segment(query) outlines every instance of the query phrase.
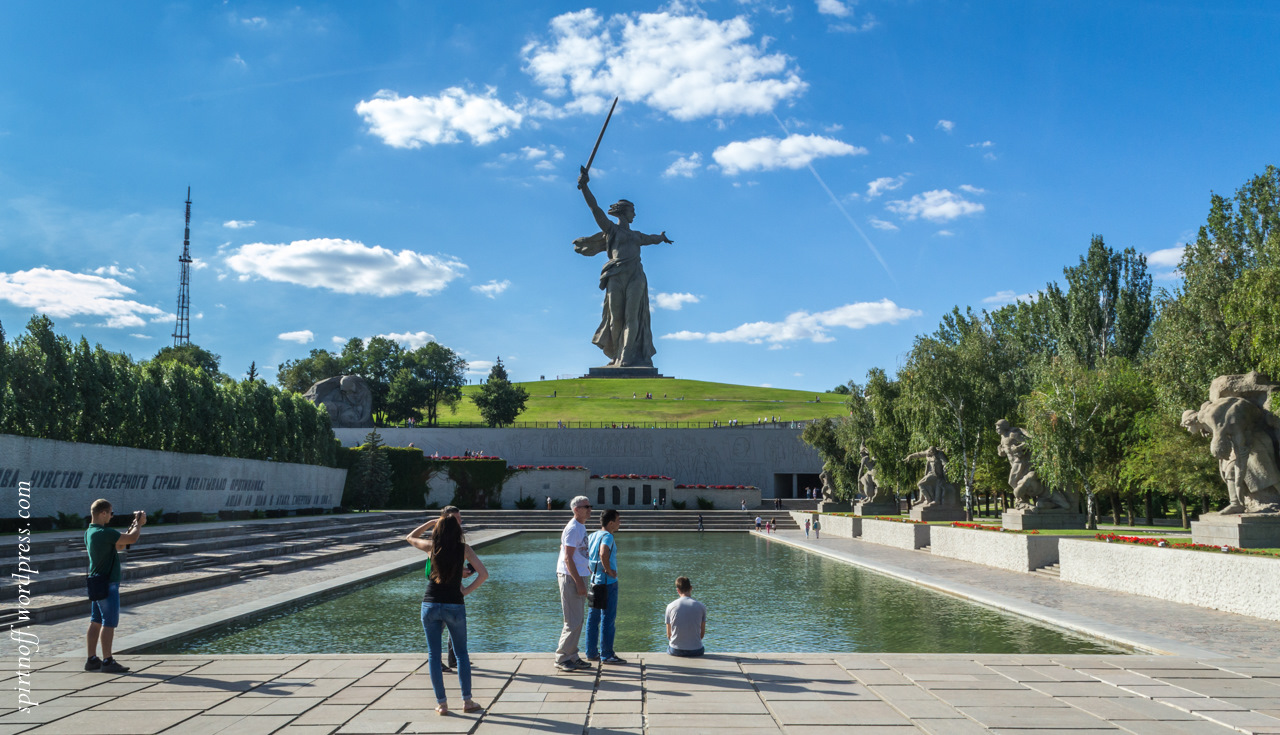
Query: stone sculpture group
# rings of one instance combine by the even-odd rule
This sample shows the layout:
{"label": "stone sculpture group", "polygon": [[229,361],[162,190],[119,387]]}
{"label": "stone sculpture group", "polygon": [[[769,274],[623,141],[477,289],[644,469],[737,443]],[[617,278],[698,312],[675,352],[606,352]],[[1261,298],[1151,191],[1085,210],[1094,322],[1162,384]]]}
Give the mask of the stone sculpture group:
{"label": "stone sculpture group", "polygon": [[1255,372],[1246,374],[1218,376],[1210,385],[1210,398],[1197,410],[1185,410],[1180,424],[1192,433],[1210,437],[1209,450],[1218,461],[1220,474],[1227,487],[1229,503],[1219,515],[1257,514],[1280,514],[1280,418],[1270,411],[1272,395],[1280,386]]}
{"label": "stone sculpture group", "polygon": [[948,480],[946,472],[947,456],[941,448],[932,445],[925,450],[907,455],[903,460],[925,459],[925,474],[917,484],[919,494],[911,509],[911,517],[916,520],[928,521],[963,520],[965,516],[960,504],[956,487]]}
{"label": "stone sculpture group", "polygon": [[997,455],[1007,458],[1010,464],[1009,484],[1015,501],[1015,509],[1028,513],[1055,511],[1074,512],[1076,508],[1072,498],[1062,491],[1052,491],[1041,482],[1031,466],[1030,448],[1027,443],[1028,436],[1024,429],[1012,426],[1006,419],[1000,419],[995,426],[1001,438]]}
{"label": "stone sculpture group", "polygon": [[333,428],[374,428],[372,413],[372,392],[364,378],[356,375],[341,375],[314,383],[303,396],[314,404],[323,405],[329,414]]}

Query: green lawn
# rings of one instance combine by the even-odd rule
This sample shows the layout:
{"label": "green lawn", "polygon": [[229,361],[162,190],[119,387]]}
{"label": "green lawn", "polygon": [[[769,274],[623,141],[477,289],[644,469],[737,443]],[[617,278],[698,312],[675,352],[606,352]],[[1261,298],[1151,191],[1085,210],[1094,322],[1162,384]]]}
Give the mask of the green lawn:
{"label": "green lawn", "polygon": [[[724,425],[733,419],[745,425],[773,417],[786,422],[847,415],[843,395],[675,379],[571,379],[520,383],[531,394],[525,411],[516,422],[583,422],[643,425],[658,422],[719,422]],[[444,410],[440,418],[443,426],[461,423],[479,423],[481,418],[469,396],[481,387],[477,385],[464,387],[464,397],[455,415]],[[653,399],[643,398],[649,392]]]}

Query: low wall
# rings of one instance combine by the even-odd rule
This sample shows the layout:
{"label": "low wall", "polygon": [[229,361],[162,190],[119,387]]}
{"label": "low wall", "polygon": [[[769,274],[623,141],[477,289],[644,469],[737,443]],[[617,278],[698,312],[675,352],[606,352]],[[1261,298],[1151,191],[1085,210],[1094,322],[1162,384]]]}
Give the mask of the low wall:
{"label": "low wall", "polygon": [[340,504],[347,470],[318,466],[210,456],[0,435],[0,487],[9,510],[0,512],[0,516],[12,517],[18,513],[19,483],[30,482],[31,517],[55,516],[58,512],[87,515],[92,501],[106,497],[121,514],[135,510],[214,513],[220,510],[255,510],[330,507]]}
{"label": "low wall", "polygon": [[586,494],[597,508],[637,509],[642,508],[651,508],[653,499],[666,500],[665,507],[670,508],[674,490],[674,481],[668,478],[653,479],[646,477],[629,478],[619,477],[594,477],[586,480],[588,490]]}
{"label": "low wall", "polygon": [[862,518],[862,540],[883,545],[899,548],[912,550],[930,545],[930,526],[926,524],[920,524],[878,520]]}
{"label": "low wall", "polygon": [[[863,518],[848,516],[837,516],[823,513],[820,517],[821,523],[821,533],[834,538],[856,538],[862,536],[862,526]],[[803,520],[799,523],[803,528]]]}
{"label": "low wall", "polygon": [[671,492],[671,499],[678,501],[686,502],[688,510],[698,510],[697,498],[701,497],[714,503],[715,510],[738,510],[744,501],[749,510],[755,511],[761,507],[761,490],[757,488],[716,489],[706,488],[701,489],[689,487],[674,487]]}
{"label": "low wall", "polygon": [[1059,543],[1061,577],[1064,581],[1273,620],[1280,620],[1280,560],[1276,559],[1183,550],[1078,539],[1062,539]]}
{"label": "low wall", "polygon": [[590,491],[594,480],[588,480],[590,473],[587,469],[545,470],[523,470],[511,477],[504,483],[502,495],[503,508],[514,509],[516,500],[521,497],[533,497],[537,502],[537,508],[545,508],[545,499],[549,496],[554,500],[563,500],[566,504],[576,496],[585,495],[591,498],[594,505],[594,494]]}
{"label": "low wall", "polygon": [[1059,562],[1058,546],[1059,536],[1009,533],[942,526],[933,526],[930,532],[931,553],[936,556],[946,557],[1015,571],[1028,572]]}

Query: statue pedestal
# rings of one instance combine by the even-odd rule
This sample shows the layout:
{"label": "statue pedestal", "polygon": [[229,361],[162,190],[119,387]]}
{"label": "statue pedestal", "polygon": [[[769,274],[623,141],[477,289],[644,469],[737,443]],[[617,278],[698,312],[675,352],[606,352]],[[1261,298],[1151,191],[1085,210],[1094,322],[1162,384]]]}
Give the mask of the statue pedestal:
{"label": "statue pedestal", "polygon": [[828,501],[823,500],[817,504],[817,511],[821,513],[849,512],[853,509],[850,502]]}
{"label": "statue pedestal", "polygon": [[959,507],[946,507],[935,505],[931,506],[920,506],[912,507],[909,514],[911,520],[926,522],[942,522],[965,521],[966,517],[964,509]]}
{"label": "statue pedestal", "polygon": [[900,515],[900,508],[896,501],[878,503],[866,500],[857,503],[852,511],[858,516],[896,516]]}
{"label": "statue pedestal", "polygon": [[582,378],[608,378],[617,379],[621,378],[630,379],[657,378],[661,379],[674,377],[660,375],[656,367],[609,367],[589,367],[589,373]]}
{"label": "statue pedestal", "polygon": [[1280,513],[1227,515],[1211,514],[1202,515],[1200,520],[1191,522],[1193,543],[1219,546],[1226,545],[1239,548],[1280,548]]}
{"label": "statue pedestal", "polygon": [[1014,530],[1050,530],[1083,529],[1087,527],[1087,518],[1085,514],[1066,512],[1029,512],[1021,510],[1010,510],[1002,513],[1002,526],[1007,529]]}

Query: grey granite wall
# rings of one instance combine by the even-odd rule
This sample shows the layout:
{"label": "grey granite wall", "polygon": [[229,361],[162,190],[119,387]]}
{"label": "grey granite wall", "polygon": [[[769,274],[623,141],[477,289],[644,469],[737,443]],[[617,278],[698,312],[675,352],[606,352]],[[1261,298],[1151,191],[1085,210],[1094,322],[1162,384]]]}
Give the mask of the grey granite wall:
{"label": "grey granite wall", "polygon": [[[708,429],[467,429],[447,428],[379,429],[386,445],[405,446],[412,443],[429,455],[437,451],[443,456],[455,456],[469,450],[500,457],[512,465],[576,465],[588,467],[592,474],[652,474],[670,476],[677,484],[744,485],[759,487],[763,497],[775,497],[775,474],[818,474],[823,464],[816,451],[800,439],[801,430],[786,428],[724,428]],[[339,429],[334,432],[346,447],[359,445],[369,430]]]}
{"label": "grey granite wall", "polygon": [[[347,471],[325,467],[175,453],[0,435],[0,488],[5,504],[0,517],[18,517],[19,502],[29,502],[31,517],[55,516],[59,512],[88,515],[91,502],[106,497],[120,513],[136,510],[197,511],[212,513],[220,510],[291,509],[339,505]],[[30,483],[29,498],[20,496],[20,483]]]}

